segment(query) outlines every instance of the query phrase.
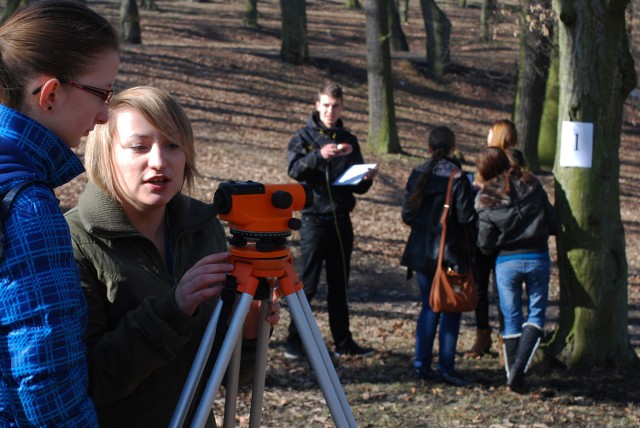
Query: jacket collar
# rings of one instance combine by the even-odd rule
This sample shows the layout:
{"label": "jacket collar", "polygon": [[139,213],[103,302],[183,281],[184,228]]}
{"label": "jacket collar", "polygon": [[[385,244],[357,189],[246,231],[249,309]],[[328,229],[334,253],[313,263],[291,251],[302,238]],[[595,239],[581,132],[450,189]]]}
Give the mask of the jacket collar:
{"label": "jacket collar", "polygon": [[320,120],[319,111],[314,111],[311,115],[308,121],[308,126],[320,132],[326,133],[330,133],[339,132],[344,130],[344,125],[342,119],[338,119],[335,126],[330,128],[325,126],[323,122]]}
{"label": "jacket collar", "polygon": [[83,172],[84,168],[80,160],[71,149],[67,146],[51,131],[36,121],[17,111],[0,104],[0,177],[1,175],[0,186],[25,176],[44,181],[52,188],[57,187],[68,182]]}
{"label": "jacket collar", "polygon": [[[123,236],[138,235],[139,233],[131,223],[118,202],[110,197],[94,183],[89,181],[78,202],[78,207],[80,218],[85,229],[98,235]],[[216,216],[216,212],[212,204],[208,204],[179,193],[169,203],[167,207],[173,230],[189,230]]]}

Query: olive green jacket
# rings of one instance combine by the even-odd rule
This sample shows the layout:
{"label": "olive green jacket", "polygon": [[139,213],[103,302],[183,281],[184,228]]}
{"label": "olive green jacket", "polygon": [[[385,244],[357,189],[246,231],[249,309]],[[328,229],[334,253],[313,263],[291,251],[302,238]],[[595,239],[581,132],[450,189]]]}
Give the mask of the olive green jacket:
{"label": "olive green jacket", "polygon": [[[168,426],[217,300],[201,305],[193,316],[188,316],[179,309],[175,300],[175,288],[186,271],[205,255],[226,251],[225,232],[215,215],[213,206],[179,194],[167,205],[171,244],[170,251],[174,272],[170,273],[154,245],[134,228],[118,204],[90,182],[79,200],[78,206],[66,214],[72,235],[75,258],[80,270],[81,282],[88,304],[88,324],[85,340],[87,347],[89,366],[90,393],[97,407],[100,427],[151,427],[155,428]],[[243,345],[241,378],[245,383],[252,375],[255,341],[245,341]],[[205,372],[202,384],[209,378]]]}

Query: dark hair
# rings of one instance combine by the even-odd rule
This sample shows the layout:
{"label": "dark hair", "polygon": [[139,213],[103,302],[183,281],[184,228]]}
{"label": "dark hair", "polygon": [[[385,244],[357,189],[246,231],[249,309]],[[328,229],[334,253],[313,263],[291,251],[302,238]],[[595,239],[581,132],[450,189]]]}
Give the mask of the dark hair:
{"label": "dark hair", "polygon": [[320,100],[321,96],[324,95],[337,99],[341,101],[343,100],[343,92],[341,87],[337,83],[330,81],[326,81],[323,85],[318,92],[318,100]]}
{"label": "dark hair", "polygon": [[60,0],[45,0],[33,4],[17,11],[0,27],[0,103],[15,109],[21,109],[26,91],[34,88],[25,88],[28,81],[41,74],[59,78],[72,79],[87,70],[97,57],[110,50],[119,51],[119,40],[115,28],[104,18],[88,7],[76,1]]}
{"label": "dark hair", "polygon": [[488,147],[480,153],[476,161],[476,167],[479,175],[482,181],[486,182],[510,170],[511,164],[509,159],[504,150],[497,147]]}
{"label": "dark hair", "polygon": [[424,189],[428,183],[433,170],[440,160],[451,153],[455,146],[455,134],[451,129],[445,126],[440,126],[435,128],[429,133],[428,144],[432,151],[432,155],[424,171],[418,179],[415,188],[408,198],[409,204],[413,207],[417,207],[421,204]]}

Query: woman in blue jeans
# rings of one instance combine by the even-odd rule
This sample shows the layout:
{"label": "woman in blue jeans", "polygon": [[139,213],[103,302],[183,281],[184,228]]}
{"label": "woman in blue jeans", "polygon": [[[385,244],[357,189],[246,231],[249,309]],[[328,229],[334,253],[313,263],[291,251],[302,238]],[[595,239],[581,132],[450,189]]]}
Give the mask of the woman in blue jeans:
{"label": "woman in blue jeans", "polygon": [[[443,126],[433,129],[429,136],[429,149],[432,155],[427,161],[413,170],[406,185],[402,209],[402,220],[412,228],[403,254],[401,264],[416,272],[421,295],[422,305],[417,324],[413,373],[413,378],[417,380],[443,381],[458,386],[464,386],[470,384],[455,369],[455,356],[460,325],[461,313],[435,313],[428,304],[432,281],[436,270],[440,244],[441,228],[440,221],[443,211],[447,187],[451,173],[457,170],[453,184],[450,213],[447,222],[447,234],[445,248],[444,263],[461,273],[472,267],[468,265],[468,257],[472,241],[469,235],[475,215],[471,185],[469,180],[457,161],[449,156],[455,148],[455,135],[449,128]],[[431,370],[433,348],[438,325],[440,323],[437,371]]]}
{"label": "woman in blue jeans", "polygon": [[[548,237],[559,232],[560,224],[556,214],[542,186],[535,176],[510,163],[509,158],[501,148],[491,147],[479,154],[476,164],[482,187],[476,198],[476,208],[478,212],[478,230],[477,245],[484,254],[497,254],[495,269],[501,310],[504,316],[503,338],[508,386],[515,391],[522,391],[525,372],[543,334],[550,276],[550,260],[548,248]],[[525,320],[522,308],[522,286],[524,282],[528,299],[528,312]]]}

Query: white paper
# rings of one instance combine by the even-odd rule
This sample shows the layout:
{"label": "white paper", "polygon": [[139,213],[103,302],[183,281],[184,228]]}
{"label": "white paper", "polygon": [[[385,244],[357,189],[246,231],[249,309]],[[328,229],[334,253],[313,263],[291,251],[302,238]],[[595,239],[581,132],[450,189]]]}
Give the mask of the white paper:
{"label": "white paper", "polygon": [[560,164],[561,167],[569,167],[592,168],[593,143],[593,123],[579,122],[563,121],[562,126]]}
{"label": "white paper", "polygon": [[358,164],[352,166],[333,182],[333,185],[339,186],[342,185],[354,185],[359,183],[367,173],[371,170],[377,168],[378,164],[372,163],[374,164]]}

